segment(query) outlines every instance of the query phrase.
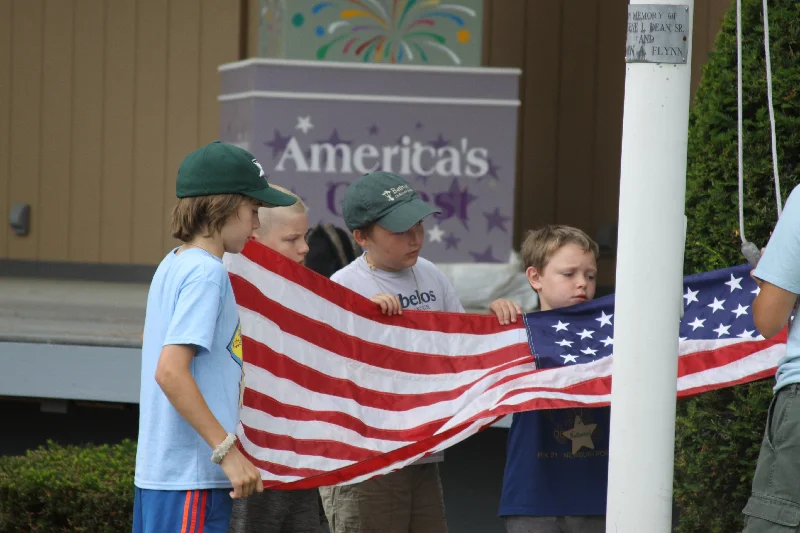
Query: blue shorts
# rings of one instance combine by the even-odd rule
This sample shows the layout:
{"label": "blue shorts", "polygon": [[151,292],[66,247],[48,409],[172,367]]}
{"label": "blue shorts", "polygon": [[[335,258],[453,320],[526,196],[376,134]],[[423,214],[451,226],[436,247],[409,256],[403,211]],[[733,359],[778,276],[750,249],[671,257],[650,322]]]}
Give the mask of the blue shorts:
{"label": "blue shorts", "polygon": [[149,490],[136,487],[133,520],[133,533],[228,533],[233,501],[229,494],[231,489],[218,489],[179,491]]}

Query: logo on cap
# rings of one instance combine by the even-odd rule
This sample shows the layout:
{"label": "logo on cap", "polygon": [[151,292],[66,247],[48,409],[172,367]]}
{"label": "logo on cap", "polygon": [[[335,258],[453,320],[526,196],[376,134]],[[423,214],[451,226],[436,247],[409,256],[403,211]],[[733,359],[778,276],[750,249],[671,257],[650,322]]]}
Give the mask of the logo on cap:
{"label": "logo on cap", "polygon": [[405,195],[412,193],[413,189],[407,185],[401,185],[398,187],[385,190],[381,194],[386,197],[389,201],[393,201]]}
{"label": "logo on cap", "polygon": [[259,162],[255,159],[252,160],[252,161],[254,165],[258,167],[260,173],[259,176],[261,177],[265,177],[265,173],[263,168]]}

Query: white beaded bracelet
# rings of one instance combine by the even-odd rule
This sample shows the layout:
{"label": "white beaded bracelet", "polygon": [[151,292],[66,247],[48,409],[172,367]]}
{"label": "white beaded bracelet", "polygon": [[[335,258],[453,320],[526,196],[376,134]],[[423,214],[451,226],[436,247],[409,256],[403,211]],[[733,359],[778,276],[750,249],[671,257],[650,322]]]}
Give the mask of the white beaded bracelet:
{"label": "white beaded bracelet", "polygon": [[211,460],[216,464],[220,464],[229,451],[231,447],[234,443],[236,439],[236,435],[229,433],[223,442],[219,445],[215,449],[212,454]]}

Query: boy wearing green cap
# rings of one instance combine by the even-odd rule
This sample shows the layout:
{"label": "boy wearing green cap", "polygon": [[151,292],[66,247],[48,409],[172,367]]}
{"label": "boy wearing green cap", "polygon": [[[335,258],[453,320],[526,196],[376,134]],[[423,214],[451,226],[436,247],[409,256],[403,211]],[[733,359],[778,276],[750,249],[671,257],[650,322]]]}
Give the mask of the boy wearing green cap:
{"label": "boy wearing green cap", "polygon": [[[419,254],[424,242],[423,219],[440,211],[422,200],[410,185],[398,175],[377,171],[365,175],[348,186],[343,203],[343,217],[348,228],[365,253],[334,274],[330,279],[379,304],[385,314],[401,314],[403,309],[464,312],[455,290],[442,272]],[[435,453],[395,472],[351,485],[320,488],[323,503],[332,533],[379,531],[383,533],[443,533],[447,531],[442,490],[438,467],[443,458],[442,453]],[[503,299],[492,302],[490,308],[502,324],[515,323],[521,310],[517,304]]]}
{"label": "boy wearing green cap", "polygon": [[223,252],[239,253],[258,224],[258,207],[293,205],[295,198],[270,188],[261,167],[250,152],[216,141],[189,154],[178,169],[176,192],[179,200],[172,213],[171,234],[184,243],[168,253],[157,268],[149,289],[143,338],[139,433],[135,474],[134,533],[202,531],[206,533],[227,533],[233,499],[264,490],[259,471],[236,447],[234,432],[237,423],[242,372],[241,339],[236,305],[226,269],[222,263]]}

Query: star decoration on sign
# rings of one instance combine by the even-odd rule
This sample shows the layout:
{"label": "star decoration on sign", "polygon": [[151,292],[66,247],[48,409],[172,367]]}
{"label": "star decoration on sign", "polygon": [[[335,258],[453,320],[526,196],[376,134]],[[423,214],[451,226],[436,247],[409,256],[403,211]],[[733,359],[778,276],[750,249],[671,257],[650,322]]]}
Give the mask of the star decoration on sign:
{"label": "star decoration on sign", "polygon": [[374,136],[378,134],[379,132],[379,127],[375,124],[374,124],[368,128],[368,132],[370,136]]}
{"label": "star decoration on sign", "polygon": [[438,226],[440,225],[436,225],[427,231],[428,235],[429,242],[442,242],[442,238],[446,233]]}
{"label": "star decoration on sign", "polygon": [[462,240],[451,233],[444,238],[444,242],[446,246],[445,249],[447,250],[452,248],[454,249],[458,249],[458,243]]}
{"label": "star decoration on sign", "polygon": [[742,288],[740,284],[743,278],[742,277],[736,278],[732,273],[731,276],[731,280],[727,282],[725,282],[725,285],[729,285],[731,294],[734,290],[739,289],[741,290]]}
{"label": "star decoration on sign", "polygon": [[725,303],[725,300],[719,300],[715,297],[713,302],[711,303],[706,306],[712,308],[712,314],[719,310],[724,310],[723,304]]}
{"label": "star decoration on sign", "polygon": [[692,291],[691,288],[687,287],[687,291],[683,298],[686,299],[686,305],[688,305],[692,303],[693,302],[699,302],[697,298],[697,295],[699,291]]}
{"label": "star decoration on sign", "polygon": [[437,150],[444,147],[450,145],[449,141],[448,141],[444,139],[441,133],[440,132],[437,139],[429,142],[429,143],[433,148]]}
{"label": "star decoration on sign", "polygon": [[611,318],[613,317],[613,314],[608,314],[608,315],[603,311],[601,311],[601,315],[600,317],[595,319],[596,321],[600,322],[600,327],[602,327],[606,325],[612,326]]}
{"label": "star decoration on sign", "polygon": [[422,129],[423,127],[423,123],[419,121],[416,124],[416,129]]}
{"label": "star decoration on sign", "polygon": [[575,419],[573,428],[569,430],[562,432],[563,436],[572,441],[572,455],[576,454],[581,448],[585,447],[589,449],[594,449],[595,447],[591,436],[598,424],[584,424],[580,416],[576,416]]}
{"label": "star decoration on sign", "polygon": [[485,211],[483,214],[487,220],[487,233],[496,228],[500,229],[502,232],[507,233],[507,228],[505,224],[510,220],[510,217],[504,216],[500,214],[499,207],[496,207],[494,211],[490,213]]}
{"label": "star decoration on sign", "polygon": [[279,131],[280,130],[275,129],[273,139],[270,141],[265,142],[265,145],[272,148],[272,157],[273,159],[285,151],[285,150],[292,138],[292,136],[282,136]]}
{"label": "star decoration on sign", "polygon": [[485,251],[481,253],[472,251],[469,252],[472,256],[475,262],[497,263],[501,262],[492,255],[492,247],[490,244]]}
{"label": "star decoration on sign", "polygon": [[556,332],[563,331],[567,331],[567,326],[569,326],[569,323],[563,323],[563,322],[559,320],[557,324],[550,326],[554,328]]}
{"label": "star decoration on sign", "polygon": [[[317,141],[319,143],[328,143],[334,146],[336,146],[340,144],[351,145],[353,141],[348,141],[344,140],[339,137],[338,130],[334,128],[329,138]],[[337,153],[340,157],[340,151],[337,151]]]}
{"label": "star decoration on sign", "polygon": [[310,115],[305,117],[297,117],[297,122],[296,129],[301,130],[305,134],[307,134],[308,130],[313,129],[314,125],[311,123],[311,119]]}
{"label": "star decoration on sign", "polygon": [[564,364],[568,363],[566,362],[577,363],[577,357],[579,356],[573,355],[561,355],[561,356],[564,360],[563,364]]}

